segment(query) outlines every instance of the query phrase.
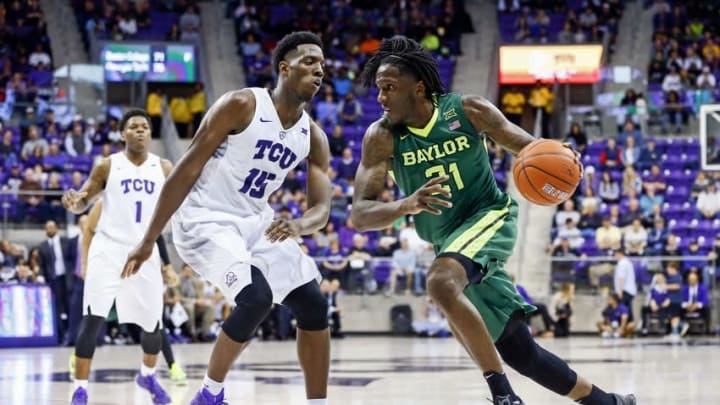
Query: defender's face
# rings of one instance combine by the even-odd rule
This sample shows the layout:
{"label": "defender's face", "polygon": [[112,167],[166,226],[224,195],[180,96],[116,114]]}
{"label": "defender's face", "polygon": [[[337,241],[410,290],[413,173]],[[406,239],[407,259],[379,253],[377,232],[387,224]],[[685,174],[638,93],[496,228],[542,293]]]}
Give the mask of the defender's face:
{"label": "defender's face", "polygon": [[397,67],[389,64],[383,64],[378,69],[376,76],[376,84],[379,90],[377,101],[382,105],[385,117],[391,125],[402,124],[406,123],[412,116],[417,94],[418,82],[412,77],[406,74],[402,74]]}
{"label": "defender's face", "polygon": [[280,67],[280,73],[285,75],[291,88],[295,89],[302,100],[306,102],[310,101],[317,93],[321,87],[324,74],[323,68],[325,61],[322,50],[318,45],[312,44],[302,44],[297,46],[295,51],[288,53],[285,61],[281,62]]}
{"label": "defender's face", "polygon": [[128,120],[122,132],[122,137],[126,143],[127,147],[132,150],[139,150],[146,149],[151,141],[151,130],[150,124],[146,118],[142,116],[134,116]]}

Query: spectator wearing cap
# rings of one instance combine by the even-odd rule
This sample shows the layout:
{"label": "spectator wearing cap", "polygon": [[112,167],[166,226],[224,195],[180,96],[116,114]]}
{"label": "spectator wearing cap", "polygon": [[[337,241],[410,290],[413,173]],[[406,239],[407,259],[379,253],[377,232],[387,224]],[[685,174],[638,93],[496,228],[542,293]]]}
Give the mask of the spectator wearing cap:
{"label": "spectator wearing cap", "polygon": [[614,278],[613,282],[614,286],[614,291],[621,303],[625,305],[629,310],[629,320],[632,321],[634,320],[632,308],[633,299],[637,294],[637,285],[634,267],[632,261],[627,257],[622,249],[616,249],[614,252],[614,257],[617,261],[614,272]]}
{"label": "spectator wearing cap", "polygon": [[717,86],[716,77],[712,73],[708,66],[703,66],[701,74],[697,76],[696,83],[695,81],[696,88],[700,93],[699,104],[708,104],[713,102],[713,92]]}
{"label": "spectator wearing cap", "polygon": [[35,114],[35,107],[30,106],[25,109],[25,115],[20,119],[19,123],[21,138],[21,142],[24,142],[28,137],[28,131],[29,127],[38,124],[38,118]]}
{"label": "spectator wearing cap", "polygon": [[86,122],[86,126],[84,132],[85,137],[90,140],[91,144],[102,144],[106,142],[106,135],[103,131],[99,131],[95,119],[91,117],[89,117]]}
{"label": "spectator wearing cap", "polygon": [[699,219],[714,219],[718,218],[718,214],[720,211],[720,193],[715,182],[711,180],[706,189],[699,193],[696,205],[696,212],[695,217]]}

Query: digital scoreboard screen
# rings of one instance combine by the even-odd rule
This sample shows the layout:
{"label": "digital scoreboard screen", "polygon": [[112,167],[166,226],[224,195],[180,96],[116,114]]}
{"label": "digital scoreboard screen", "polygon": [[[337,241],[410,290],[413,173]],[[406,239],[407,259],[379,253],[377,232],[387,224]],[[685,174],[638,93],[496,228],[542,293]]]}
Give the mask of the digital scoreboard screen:
{"label": "digital scoreboard screen", "polygon": [[0,347],[14,347],[30,345],[49,345],[57,344],[53,296],[50,289],[47,285],[32,284],[28,285],[10,285],[0,285]]}
{"label": "digital scoreboard screen", "polygon": [[143,80],[153,82],[197,82],[197,66],[194,45],[139,44],[111,43],[105,45],[101,51],[100,60],[103,67],[105,79],[110,82],[119,82]]}

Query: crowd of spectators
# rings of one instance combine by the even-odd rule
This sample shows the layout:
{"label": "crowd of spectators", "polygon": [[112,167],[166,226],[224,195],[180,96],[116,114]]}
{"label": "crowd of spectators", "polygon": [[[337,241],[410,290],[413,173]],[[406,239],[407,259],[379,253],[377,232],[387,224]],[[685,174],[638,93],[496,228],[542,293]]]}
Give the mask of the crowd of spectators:
{"label": "crowd of spectators", "polygon": [[603,43],[603,35],[609,35],[608,42],[612,53],[617,35],[619,21],[623,12],[624,4],[623,0],[595,0],[591,1],[565,0],[538,1],[532,0],[498,0],[497,5],[500,16],[500,24],[501,36],[504,42],[531,44],[539,44],[558,43],[562,44],[585,43]]}
{"label": "crowd of spectators", "polygon": [[51,94],[53,65],[50,53],[50,40],[47,34],[46,25],[43,13],[37,0],[31,0],[22,2],[3,0],[0,4],[0,102],[13,101],[18,111],[34,103],[37,97],[49,98]]}
{"label": "crowd of spectators", "polygon": [[681,2],[657,0],[652,3],[654,29],[649,64],[647,73],[651,103],[665,113],[664,122],[666,129],[671,123],[677,133],[693,114],[697,114],[700,105],[710,103],[717,99],[717,81],[720,76],[720,49],[716,22],[720,16],[718,10],[709,2],[697,1]]}
{"label": "crowd of spectators", "polygon": [[86,49],[89,45],[89,39],[91,35],[95,36],[100,39],[109,39],[117,41],[128,40],[183,41],[194,41],[200,38],[200,11],[195,1],[177,0],[166,1],[158,0],[137,0],[133,1],[123,0],[72,0],[72,4],[78,26],[80,30]]}

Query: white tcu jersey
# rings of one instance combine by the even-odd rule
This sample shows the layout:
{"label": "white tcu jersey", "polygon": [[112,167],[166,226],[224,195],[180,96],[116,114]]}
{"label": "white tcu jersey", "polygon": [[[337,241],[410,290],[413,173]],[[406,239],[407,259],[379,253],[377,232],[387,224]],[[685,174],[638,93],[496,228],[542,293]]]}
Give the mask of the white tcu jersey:
{"label": "white tcu jersey", "polygon": [[165,180],[165,175],[159,157],[153,154],[149,154],[145,162],[138,166],[129,161],[123,151],[111,155],[110,171],[102,198],[103,204],[101,215],[97,227],[97,232],[103,234],[112,241],[133,246],[143,238],[156,205]]}
{"label": "white tcu jersey", "polygon": [[261,222],[272,219],[274,213],[268,203],[268,197],[281,186],[288,172],[293,169],[308,156],[310,145],[310,119],[304,111],[298,121],[289,129],[283,128],[269,93],[266,89],[251,88],[255,98],[256,108],[251,122],[245,130],[236,134],[232,134],[219,146],[205,166],[200,176],[187,197],[178,213],[182,221],[218,222],[229,221],[252,216],[262,216]]}

